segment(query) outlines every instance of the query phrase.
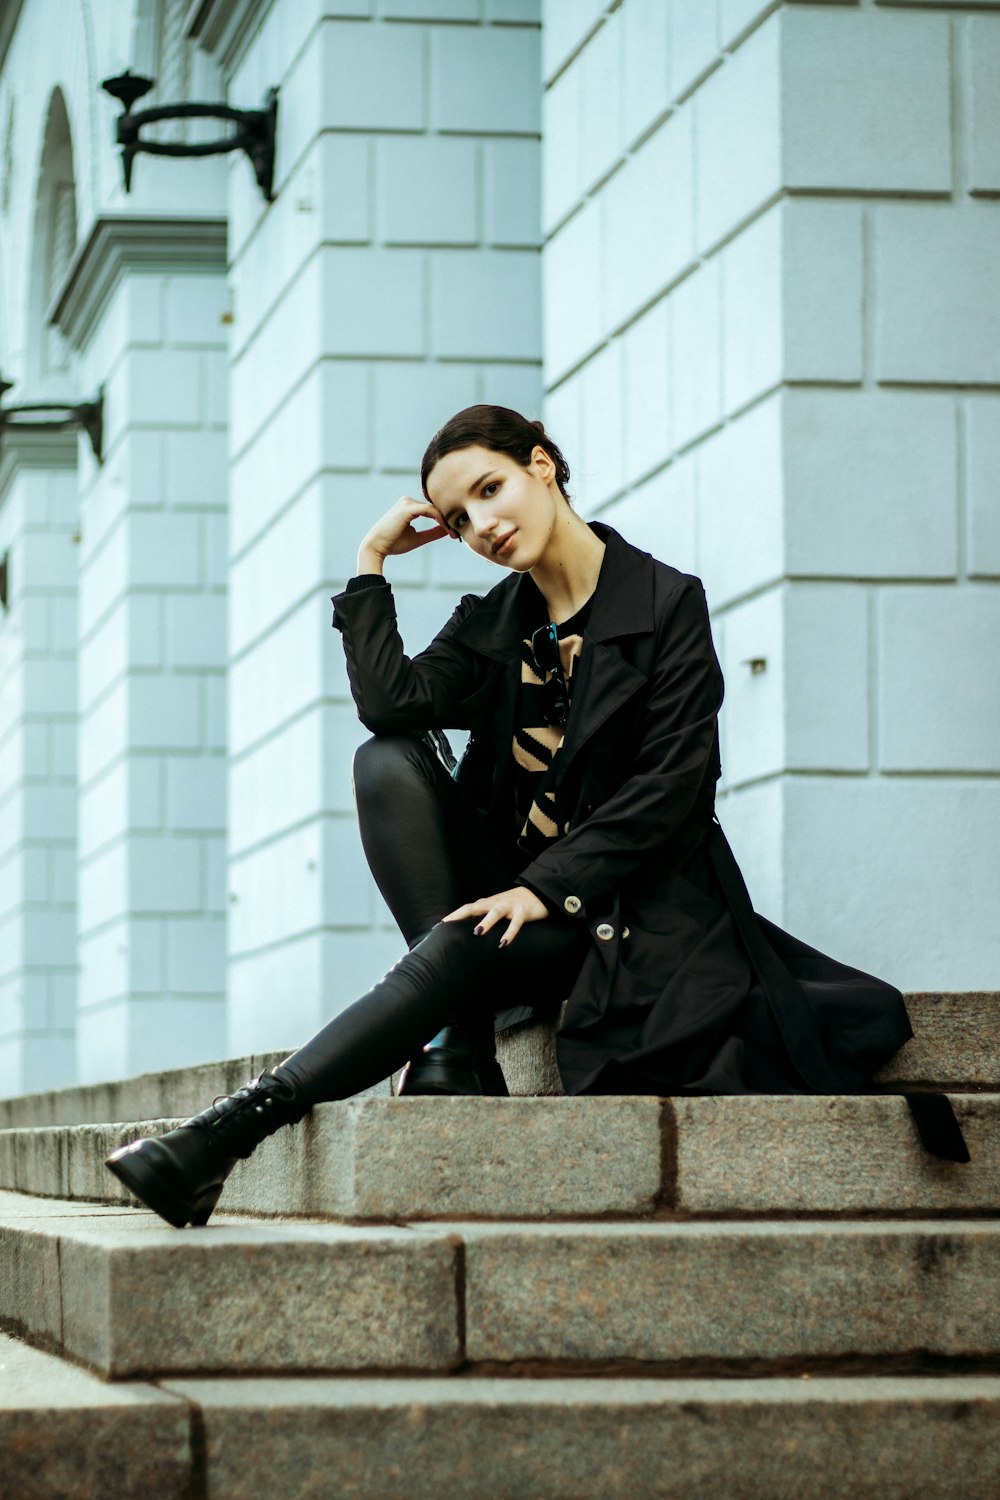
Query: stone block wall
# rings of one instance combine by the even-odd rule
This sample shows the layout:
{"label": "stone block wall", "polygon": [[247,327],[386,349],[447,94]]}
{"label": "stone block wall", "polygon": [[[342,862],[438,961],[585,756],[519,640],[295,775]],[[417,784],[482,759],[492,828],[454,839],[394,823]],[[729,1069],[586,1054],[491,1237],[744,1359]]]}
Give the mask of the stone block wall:
{"label": "stone block wall", "polygon": [[[86,380],[105,389],[106,421],[104,463],[81,457],[78,642],[79,660],[79,1007],[77,1031],[79,1078],[86,1081],[218,1057],[225,1053],[225,947],[224,860],[226,813],[226,476],[225,283],[222,267],[198,273],[187,266],[174,275],[140,271],[110,222],[108,254],[121,260],[121,274],[105,305],[67,318]],[[162,230],[152,221],[142,233],[147,247]]]}
{"label": "stone block wall", "polygon": [[[266,206],[243,163],[233,163],[229,196],[231,327],[229,602],[229,1046],[237,1051],[296,1044],[371,984],[400,955],[401,939],[371,880],[358,838],[351,783],[352,752],[365,735],[349,693],[339,637],[330,630],[330,598],[355,571],[358,544],[374,519],[404,493],[418,496],[421,453],[433,432],[459,408],[483,400],[540,410],[540,42],[538,6],[521,0],[380,0],[379,4],[274,5],[224,65],[230,98],[255,98],[280,87],[276,201]],[[415,653],[441,628],[462,591],[491,587],[500,574],[462,549],[441,543],[390,567],[406,648]]]}
{"label": "stone block wall", "polygon": [[7,561],[7,601],[0,614],[0,1092],[11,1093],[69,1084],[75,1080],[76,932],[76,537],[75,437],[10,433],[0,460],[0,556]]}
{"label": "stone block wall", "polygon": [[1000,697],[994,664],[1000,607],[997,535],[1000,411],[997,106],[1000,71],[1000,6],[631,1],[569,5],[545,6],[544,326],[547,423],[574,456],[577,504],[705,582],[727,680],[720,810],[760,909],[818,945],[913,988],[988,985],[1000,959],[1000,936],[984,910],[1000,900],[993,850],[1000,828]]}

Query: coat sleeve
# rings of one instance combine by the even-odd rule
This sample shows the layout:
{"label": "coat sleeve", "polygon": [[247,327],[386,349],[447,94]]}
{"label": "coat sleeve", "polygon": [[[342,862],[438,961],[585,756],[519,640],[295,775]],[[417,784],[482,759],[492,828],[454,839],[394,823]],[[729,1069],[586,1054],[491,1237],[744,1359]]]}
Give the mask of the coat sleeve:
{"label": "coat sleeve", "polygon": [[477,687],[481,670],[474,652],[452,639],[454,631],[479,602],[478,595],[464,595],[448,622],[425,650],[411,659],[406,656],[398,629],[395,603],[391,587],[385,584],[348,590],[333,597],[333,626],[341,632],[346,655],[348,676],[360,720],[373,734],[416,733],[435,728],[469,728],[462,704]]}
{"label": "coat sleeve", "polygon": [[616,889],[674,835],[692,810],[706,777],[714,775],[718,711],[723,697],[723,678],[713,646],[704,592],[699,581],[690,577],[668,605],[658,630],[655,668],[650,680],[637,749],[627,779],[581,823],[523,870],[523,880],[554,910],[564,911],[586,921],[588,906]]}

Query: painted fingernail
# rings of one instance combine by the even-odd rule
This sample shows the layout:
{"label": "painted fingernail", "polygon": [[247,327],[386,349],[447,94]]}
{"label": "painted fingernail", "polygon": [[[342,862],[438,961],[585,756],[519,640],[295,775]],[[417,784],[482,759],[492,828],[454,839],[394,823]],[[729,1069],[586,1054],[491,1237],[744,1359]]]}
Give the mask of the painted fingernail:
{"label": "painted fingernail", "polygon": [[505,937],[500,940],[499,947],[502,949],[509,945],[508,944],[509,940]]}
{"label": "painted fingernail", "polygon": [[483,935],[484,929],[482,925],[478,925],[474,930],[474,935]]}

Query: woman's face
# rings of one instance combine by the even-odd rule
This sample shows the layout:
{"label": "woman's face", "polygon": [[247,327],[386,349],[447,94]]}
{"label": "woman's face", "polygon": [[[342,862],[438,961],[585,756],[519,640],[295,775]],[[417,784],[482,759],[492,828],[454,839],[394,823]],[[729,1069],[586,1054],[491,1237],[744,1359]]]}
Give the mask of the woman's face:
{"label": "woman's face", "polygon": [[559,504],[565,504],[554,482],[555,464],[540,444],[533,451],[528,467],[523,467],[510,457],[478,445],[453,451],[439,459],[426,478],[427,493],[445,524],[470,547],[493,563],[524,573],[535,566],[546,550],[557,522]]}

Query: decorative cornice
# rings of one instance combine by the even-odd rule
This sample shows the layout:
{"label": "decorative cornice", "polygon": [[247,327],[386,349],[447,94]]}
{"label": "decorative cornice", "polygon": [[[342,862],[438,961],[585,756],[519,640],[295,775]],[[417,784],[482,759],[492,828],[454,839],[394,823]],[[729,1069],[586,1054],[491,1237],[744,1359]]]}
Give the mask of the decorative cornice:
{"label": "decorative cornice", "polygon": [[273,0],[192,0],[185,22],[185,34],[216,60],[224,76],[228,78],[236,69],[256,28],[257,22]]}
{"label": "decorative cornice", "polygon": [[78,433],[74,431],[51,433],[33,431],[27,427],[7,427],[0,436],[0,507],[4,502],[11,484],[19,472],[26,468],[71,469],[76,467],[78,460]]}
{"label": "decorative cornice", "polygon": [[83,347],[114,289],[127,270],[145,274],[199,272],[209,267],[224,267],[227,262],[227,221],[223,219],[112,215],[99,217],[72,259],[50,311],[49,322],[59,328],[74,349]]}
{"label": "decorative cornice", "polygon": [[3,66],[16,26],[22,7],[22,0],[0,0],[0,69]]}

